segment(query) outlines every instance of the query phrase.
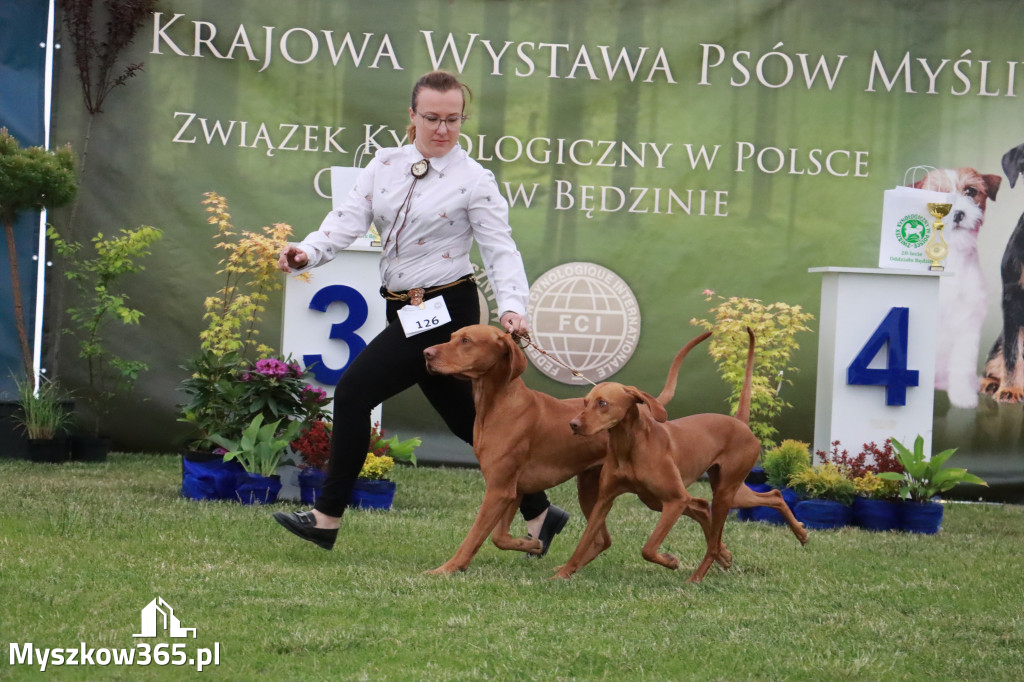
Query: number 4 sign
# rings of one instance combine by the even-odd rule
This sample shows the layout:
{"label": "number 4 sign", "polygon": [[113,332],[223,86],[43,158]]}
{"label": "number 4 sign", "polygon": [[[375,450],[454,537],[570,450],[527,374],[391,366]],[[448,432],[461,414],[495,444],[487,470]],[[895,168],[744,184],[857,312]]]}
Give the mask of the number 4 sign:
{"label": "number 4 sign", "polygon": [[[893,307],[873,333],[849,366],[847,372],[847,383],[855,385],[886,386],[886,404],[890,406],[901,406],[906,405],[907,386],[919,386],[919,371],[907,369],[908,349],[909,307]],[[886,344],[888,344],[887,367],[883,369],[875,369],[868,366]]]}
{"label": "number 4 sign", "polygon": [[932,272],[887,269],[817,268],[810,271],[823,273],[815,409],[814,450],[829,452],[832,442],[839,440],[843,449],[858,452],[863,443],[882,443],[889,437],[912,443],[918,434],[924,437],[926,448],[930,449],[933,419],[939,276]]}

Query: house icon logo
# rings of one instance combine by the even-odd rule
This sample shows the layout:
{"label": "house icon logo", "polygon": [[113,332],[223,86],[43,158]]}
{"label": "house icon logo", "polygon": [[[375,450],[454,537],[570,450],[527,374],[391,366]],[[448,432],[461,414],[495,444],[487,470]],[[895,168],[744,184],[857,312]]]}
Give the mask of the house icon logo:
{"label": "house icon logo", "polygon": [[171,638],[187,638],[190,633],[192,638],[196,638],[196,628],[183,628],[178,618],[174,615],[173,608],[165,601],[161,597],[157,597],[141,610],[141,633],[132,635],[136,637],[156,637],[159,630],[166,631]]}

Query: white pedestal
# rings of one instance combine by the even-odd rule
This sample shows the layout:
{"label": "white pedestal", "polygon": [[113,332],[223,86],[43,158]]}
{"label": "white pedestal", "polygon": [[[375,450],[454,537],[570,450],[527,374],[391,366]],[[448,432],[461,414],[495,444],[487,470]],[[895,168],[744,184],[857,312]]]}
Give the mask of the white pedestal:
{"label": "white pedestal", "polygon": [[[840,448],[856,456],[864,443],[874,442],[880,446],[888,438],[895,438],[910,448],[919,434],[924,438],[926,453],[930,453],[932,436],[936,343],[939,297],[939,273],[903,270],[824,267],[809,270],[823,274],[821,301],[814,442],[814,450],[829,452],[833,441],[840,440]],[[867,375],[884,382],[891,372],[897,386],[858,384]],[[905,364],[891,354],[902,344],[906,350]],[[867,372],[857,370],[859,355],[866,363]],[[906,338],[901,339],[900,320],[906,320]],[[903,396],[899,383],[917,384],[907,385]],[[907,372],[899,372],[903,363]]]}

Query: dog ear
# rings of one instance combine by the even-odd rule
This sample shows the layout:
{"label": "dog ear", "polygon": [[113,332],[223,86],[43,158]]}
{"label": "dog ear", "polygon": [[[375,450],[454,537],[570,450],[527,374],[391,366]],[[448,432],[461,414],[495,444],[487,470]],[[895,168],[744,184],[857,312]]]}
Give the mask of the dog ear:
{"label": "dog ear", "polygon": [[653,418],[657,421],[662,423],[667,421],[667,413],[665,407],[655,398],[649,394],[634,387],[626,387],[627,393],[632,396],[638,404],[645,404],[650,410]]}
{"label": "dog ear", "polygon": [[510,382],[521,375],[526,369],[527,365],[527,361],[525,353],[514,341],[511,334],[502,332],[501,337],[503,343],[504,343],[509,366],[509,374],[508,381]]}
{"label": "dog ear", "polygon": [[989,200],[995,201],[998,190],[1001,184],[1002,177],[992,174],[983,174],[982,176],[986,189],[986,193]]}
{"label": "dog ear", "polygon": [[1002,158],[1002,166],[1004,173],[1009,181],[1011,189],[1014,187],[1018,177],[1022,172],[1022,161],[1024,161],[1024,143],[1006,152]]}

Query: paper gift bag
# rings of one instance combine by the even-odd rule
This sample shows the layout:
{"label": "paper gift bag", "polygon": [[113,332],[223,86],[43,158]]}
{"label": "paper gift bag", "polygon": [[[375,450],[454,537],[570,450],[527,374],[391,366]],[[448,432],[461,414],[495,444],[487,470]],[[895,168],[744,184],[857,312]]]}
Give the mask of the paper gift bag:
{"label": "paper gift bag", "polygon": [[918,189],[907,185],[884,191],[879,262],[879,268],[928,270],[932,261],[925,254],[925,247],[932,236],[934,218],[928,210],[928,202],[951,203],[953,198],[949,193]]}

